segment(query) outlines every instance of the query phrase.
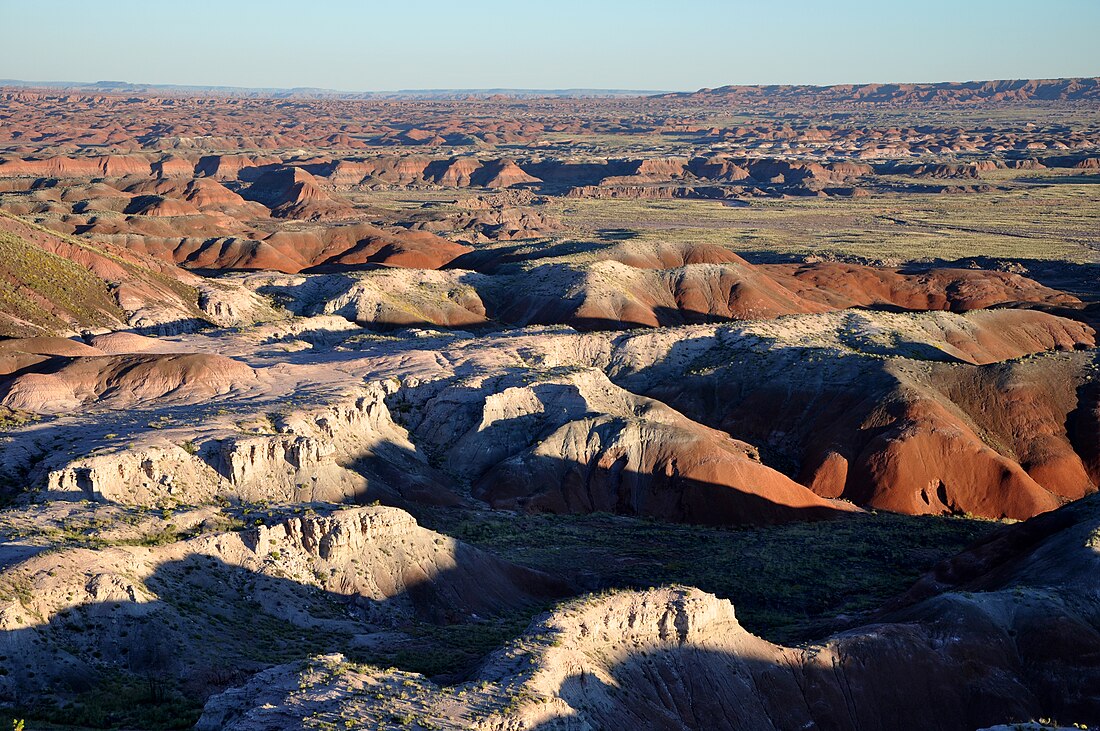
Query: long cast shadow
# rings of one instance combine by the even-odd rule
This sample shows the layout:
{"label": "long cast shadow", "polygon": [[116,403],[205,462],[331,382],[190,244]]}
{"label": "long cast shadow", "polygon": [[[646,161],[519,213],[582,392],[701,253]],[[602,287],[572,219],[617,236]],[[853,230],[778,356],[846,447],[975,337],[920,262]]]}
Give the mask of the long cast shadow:
{"label": "long cast shadow", "polygon": [[[1100,634],[1095,596],[1081,597],[1078,582],[1088,583],[1097,561],[1080,548],[1079,537],[1094,531],[1100,496],[1093,497],[999,531],[939,566],[869,623],[797,649],[778,647],[752,637],[713,634],[702,644],[684,643],[684,633],[664,647],[635,654],[625,661],[603,662],[610,677],[582,670],[566,677],[557,690],[581,722],[597,728],[770,730],[805,729],[878,729],[963,731],[1003,724],[1024,724],[1043,718],[1089,726],[1100,720]],[[1060,562],[1073,566],[1053,580],[1026,568]],[[536,728],[547,730],[560,727],[550,722]],[[736,650],[717,649],[724,644],[735,644]]]}
{"label": "long cast shadow", "polygon": [[[125,570],[96,567],[97,554],[76,548],[88,565],[88,593],[109,594],[103,601],[77,602],[42,622],[0,634],[0,705],[34,718],[52,717],[48,710],[76,698],[90,708],[87,714],[103,728],[135,723],[131,709],[111,705],[110,695],[134,682],[148,690],[141,713],[157,714],[160,706],[185,707],[195,713],[207,696],[241,682],[265,667],[337,651],[357,660],[387,666],[404,662],[410,670],[446,666],[444,678],[457,679],[470,671],[483,654],[509,638],[511,624],[500,620],[531,616],[550,601],[574,592],[568,582],[499,559],[460,542],[438,565],[414,557],[400,546],[380,546],[383,556],[395,555],[392,567],[364,566],[350,554],[338,572],[320,574],[323,561],[316,561],[316,581],[307,584],[284,575],[277,564],[296,560],[260,543],[264,534],[253,528],[240,533],[245,548],[273,564],[263,573],[223,561],[219,556],[201,551],[159,564],[145,581],[128,578]],[[420,625],[453,627],[454,645],[433,647],[439,632],[417,639]],[[33,617],[33,605],[28,595],[12,616]],[[481,634],[480,654],[461,636]],[[369,587],[385,596],[376,600],[367,593]]]}

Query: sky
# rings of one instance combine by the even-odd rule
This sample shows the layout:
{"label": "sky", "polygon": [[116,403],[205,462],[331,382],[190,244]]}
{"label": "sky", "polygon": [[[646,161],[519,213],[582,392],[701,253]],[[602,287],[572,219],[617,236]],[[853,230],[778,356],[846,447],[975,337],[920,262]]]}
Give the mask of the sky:
{"label": "sky", "polygon": [[0,77],[33,81],[117,81],[272,88],[317,87],[349,91],[474,88],[691,90],[729,84],[838,83],[1100,76],[1100,0],[752,0],[553,0],[356,0],[0,0]]}

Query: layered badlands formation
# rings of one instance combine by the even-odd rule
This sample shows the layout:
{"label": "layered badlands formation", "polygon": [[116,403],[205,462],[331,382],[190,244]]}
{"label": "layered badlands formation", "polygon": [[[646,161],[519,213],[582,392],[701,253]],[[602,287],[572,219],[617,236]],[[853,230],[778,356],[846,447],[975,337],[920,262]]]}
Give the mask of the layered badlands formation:
{"label": "layered badlands formation", "polygon": [[[995,365],[1036,351],[1091,349],[1096,337],[1080,300],[1013,273],[954,269],[888,269],[837,263],[753,265],[723,247],[618,245],[596,251],[587,262],[534,259],[503,264],[483,256],[469,262],[484,271],[429,270],[456,245],[423,240],[429,266],[374,229],[360,225],[330,228],[316,251],[290,231],[271,235],[283,244],[270,250],[347,269],[384,257],[417,268],[287,276],[257,274],[204,286],[247,305],[266,295],[305,317],[338,315],[361,325],[395,327],[424,324],[463,328],[560,324],[596,331],[730,321],[783,319],[751,329],[661,330],[657,336],[602,337],[611,354],[559,361],[556,366],[603,369],[615,383],[545,385],[545,393],[621,387],[659,398],[687,415],[757,445],[783,431],[783,442],[767,446],[792,475],[823,496],[909,512],[971,512],[993,516],[1026,517],[1086,493],[1096,481],[1078,455],[1089,448],[1062,425],[1081,400],[1065,392],[1084,380],[1091,358],[1078,355],[1053,370],[1061,375],[1031,374],[1028,363]],[[263,386],[273,368],[251,368],[218,352],[217,342],[198,339],[203,354],[188,354],[193,345],[175,345],[176,354],[150,354],[143,343],[115,342],[109,353],[92,349],[66,362],[66,354],[10,343],[3,405],[22,412],[59,413],[81,404],[128,405],[165,399],[204,401],[255,388],[281,394],[286,385]],[[636,426],[622,418],[647,410],[640,405],[592,407],[592,397],[579,396],[579,414],[604,413],[606,422],[540,424],[543,452],[508,452],[504,437],[493,449],[513,461],[493,471],[500,483],[529,484],[540,469],[561,476],[561,465],[594,463],[614,472],[650,474],[698,449],[709,455],[745,453],[745,445],[724,445],[706,430],[687,438],[693,427],[649,415]],[[474,494],[503,504],[574,510],[617,504],[597,495],[579,497],[516,495],[515,488],[482,486]],[[797,340],[807,327],[826,340],[828,369],[803,365],[808,343]],[[615,367],[615,352],[647,340],[660,353],[626,369]],[[11,219],[4,219],[38,245],[80,246]],[[707,458],[708,471],[679,473],[687,483],[712,482],[731,457]],[[1022,406],[992,414],[980,404],[990,393],[1010,391]],[[443,362],[430,376],[458,392],[469,375]],[[630,442],[682,445],[665,457],[649,449],[643,463],[628,455]],[[976,455],[957,476],[935,468],[958,450]],[[530,393],[539,413],[570,413],[569,402]],[[869,313],[884,308],[970,315],[909,317]],[[493,465],[473,461],[457,470],[466,479],[481,480]],[[411,429],[435,417],[416,394]],[[618,498],[622,510],[662,513],[662,509],[640,508],[637,496]],[[628,489],[584,479],[585,490],[613,494]],[[681,503],[670,517],[697,521],[702,513]],[[577,428],[608,443],[578,449]],[[896,366],[883,354],[928,363],[919,369]],[[679,348],[693,353],[691,364],[668,363]],[[475,371],[470,393],[484,391],[485,374]],[[497,347],[489,334],[474,342],[491,353]],[[76,258],[94,271],[106,274],[100,260]],[[735,511],[712,513],[715,521],[737,520]],[[761,359],[756,369],[742,367],[746,356]],[[455,419],[442,416],[455,441]],[[992,364],[969,375],[969,364]],[[241,353],[257,358],[255,345]],[[301,342],[290,328],[283,337]],[[289,362],[273,370],[294,371]]]}
{"label": "layered badlands formation", "polygon": [[[0,704],[25,710],[38,698],[67,714],[135,685],[189,699],[197,729],[388,727],[511,729],[684,728],[976,728],[1043,718],[1100,723],[1097,570],[1100,400],[1095,281],[1027,273],[1021,265],[915,261],[894,265],[741,256],[731,244],[680,243],[577,223],[572,205],[625,197],[676,207],[683,197],[780,206],[795,195],[864,211],[854,198],[995,190],[1012,170],[1077,183],[1096,168],[1095,79],[1040,82],[714,90],[654,99],[429,101],[122,95],[89,91],[5,90],[0,142],[0,541]],[[1012,521],[875,612],[839,618],[797,646],[777,645],[742,628],[728,599],[683,586],[577,595],[606,581],[584,565],[534,571],[420,524],[476,538],[486,516],[566,526],[604,512],[622,523],[749,535],[876,526],[884,511],[948,521]],[[904,104],[935,107],[960,127],[910,123],[874,110]],[[729,127],[729,104],[766,104],[785,110]],[[1011,104],[1023,100],[1064,114],[1017,125]],[[982,127],[952,116],[960,106],[1005,112]],[[505,536],[528,550],[553,532]],[[408,673],[411,657],[442,672]],[[465,646],[463,662],[435,656]]]}
{"label": "layered badlands formation", "polygon": [[153,332],[170,332],[214,324],[231,325],[270,315],[270,308],[250,292],[215,284],[135,250],[99,243],[93,244],[49,231],[7,214],[0,214],[0,246],[5,254],[0,265],[0,335],[8,337],[128,328]]}
{"label": "layered badlands formation", "polygon": [[[735,259],[728,264],[688,264],[673,270],[643,269],[613,261],[598,262],[588,271],[606,275],[596,293],[553,294],[562,281],[543,276],[545,265],[515,274],[479,275],[389,269],[360,274],[250,275],[224,284],[276,297],[307,318],[273,322],[242,338],[195,335],[155,341],[96,338],[67,350],[35,339],[5,342],[4,407],[40,415],[91,406],[132,435],[126,446],[71,465],[48,454],[59,429],[27,430],[9,451],[9,470],[30,458],[38,484],[140,503],[271,491],[271,498],[288,499],[299,489],[313,495],[401,494],[384,476],[372,481],[350,467],[363,460],[390,476],[405,471],[446,502],[457,489],[494,506],[556,512],[614,511],[691,522],[762,522],[824,516],[850,507],[831,498],[900,512],[1027,518],[1095,490],[1095,333],[1076,300],[1013,273],[933,270],[911,274],[829,265],[781,269],[772,276]],[[637,274],[679,278],[695,267],[730,288],[728,309],[702,317],[682,302],[646,303]],[[206,414],[199,432],[183,424],[169,430],[177,443],[118,414],[120,408],[170,414],[169,403]],[[349,321],[394,327],[425,323],[480,330],[421,338],[360,338]],[[741,324],[685,326],[615,334],[629,324],[663,324],[639,314],[661,312],[665,322],[760,319]],[[528,329],[499,338],[489,317],[524,325],[539,318],[592,331]],[[928,307],[924,315],[837,308],[839,301]],[[677,263],[700,254],[641,251],[623,258],[636,264]],[[794,294],[801,277],[820,282],[823,266],[840,282],[835,290],[805,289],[815,300]],[[270,420],[271,411],[286,413],[285,398],[299,398],[298,417]],[[240,424],[267,422],[263,435],[241,438]],[[601,291],[630,292],[627,309]],[[554,317],[531,317],[532,302],[540,302]],[[450,465],[441,475],[427,463]],[[510,291],[515,303],[495,300]],[[628,274],[625,284],[606,274]],[[87,438],[75,422],[72,434]]]}
{"label": "layered badlands formation", "polygon": [[56,331],[72,331],[82,327],[147,327],[200,318],[198,285],[200,280],[163,263],[111,247],[93,247],[32,226],[16,218],[0,215],[0,245],[5,250],[0,268],[0,292],[4,305],[0,318],[0,332],[7,336]]}
{"label": "layered badlands formation", "polygon": [[[794,160],[776,157],[737,158],[726,155],[666,159],[536,160],[523,163],[530,174],[514,162],[491,158],[434,158],[385,155],[365,160],[324,162],[298,156],[247,158],[233,155],[232,166],[219,156],[202,157],[189,169],[166,175],[153,155],[137,154],[0,162],[0,210],[30,218],[54,232],[90,238],[99,246],[127,250],[192,269],[275,269],[288,273],[319,267],[346,267],[367,264],[419,268],[442,268],[469,251],[467,244],[538,239],[558,235],[564,224],[546,209],[550,198],[532,193],[532,188],[570,197],[619,198],[702,198],[746,201],[760,197],[862,195],[877,188],[898,189],[897,177],[969,180],[1008,163],[1000,159],[965,164],[913,165]],[[356,198],[391,189],[433,190],[449,186],[456,194],[450,203],[401,212],[383,212],[355,203]],[[489,177],[448,177],[444,172],[464,161],[475,171],[498,171]],[[1049,158],[1051,166],[1083,165],[1096,158]],[[920,190],[965,189],[954,183],[920,183]],[[484,189],[501,191],[468,196],[463,191]],[[506,177],[498,168],[515,172]],[[1030,167],[1044,167],[1033,159]]]}
{"label": "layered badlands formation", "polygon": [[[289,273],[318,266],[371,264],[439,268],[462,253],[451,242],[478,243],[546,238],[564,230],[563,223],[544,205],[554,198],[713,199],[739,203],[793,197],[849,197],[900,191],[969,193],[999,189],[998,171],[1093,170],[1099,163],[1096,130],[1086,114],[1095,102],[1095,79],[1052,82],[996,82],[963,85],[721,89],[690,96],[633,100],[475,101],[459,106],[329,98],[274,105],[250,98],[133,98],[28,90],[0,91],[9,108],[0,134],[0,208],[64,234],[78,234],[195,269],[277,269]],[[1087,121],[1072,124],[1004,122],[981,128],[898,124],[863,118],[844,107],[827,125],[812,111],[795,111],[730,128],[709,122],[721,106],[744,97],[782,106],[802,98],[810,110],[855,97],[865,104],[998,105],[1025,100],[1054,100]],[[421,210],[374,208],[372,195],[400,190],[455,193]],[[601,149],[605,136],[668,140],[656,150],[634,143],[617,155]],[[333,228],[349,229],[334,235],[353,250],[348,257],[330,241]],[[49,120],[54,109],[64,110],[64,125]]]}
{"label": "layered badlands formation", "polygon": [[[343,273],[245,274],[216,282],[235,298],[270,296],[293,311],[247,328],[150,338],[128,333],[4,340],[2,408],[30,421],[4,439],[5,482],[31,487],[22,499],[198,511],[221,502],[429,504],[558,513],[604,512],[719,526],[843,518],[866,509],[1027,519],[1089,496],[1100,479],[1100,408],[1092,317],[1079,300],[1014,274],[973,270],[886,270],[840,264],[752,265],[724,249],[621,246],[582,264],[517,262],[476,271],[391,268]],[[786,728],[795,721],[840,729],[891,713],[950,728],[1032,717],[1062,707],[1088,719],[1095,699],[1052,695],[1049,683],[1015,669],[1038,661],[997,637],[1037,632],[1025,613],[991,627],[987,600],[929,599],[904,620],[831,638],[812,652],[774,646],[739,629],[728,603],[693,590],[662,590],[601,600],[596,609],[562,609],[481,669],[476,692],[438,687],[421,678],[361,668],[327,655],[308,668],[278,667],[210,702],[200,728],[295,728],[305,716],[421,717],[444,727],[605,727],[662,717],[674,728],[710,723]],[[207,694],[227,685],[197,670],[213,663],[247,674],[271,666],[248,658],[236,641],[180,649],[197,630],[187,612],[191,571],[212,580],[223,571],[234,596],[280,597],[271,625],[344,639],[295,645],[317,653],[371,645],[375,624],[397,615],[452,621],[520,604],[570,589],[457,549],[444,571],[408,554],[373,558],[364,545],[332,558],[329,534],[359,546],[343,523],[290,522],[251,534],[211,533],[160,548],[118,548],[16,558],[2,573],[13,597],[3,615],[27,665],[12,665],[4,683],[11,694],[91,673],[90,647],[110,659],[153,646],[132,668],[156,667]],[[954,706],[885,692],[889,684],[933,673],[948,686],[981,646],[985,668],[1003,668]],[[469,599],[449,583],[425,591],[409,567],[445,582],[455,570],[479,579]],[[394,327],[431,324],[464,329],[371,335],[352,323]],[[1049,678],[1087,678],[1092,670],[1056,657]],[[128,639],[112,633],[121,611],[143,618]],[[251,611],[225,595],[212,604],[223,618]],[[327,620],[319,600],[351,608],[352,617]],[[853,706],[840,701],[849,682],[872,699]],[[925,649],[946,631],[962,638],[942,650]],[[95,628],[57,653],[76,624]],[[541,319],[554,325],[499,331],[501,321],[522,325]],[[519,582],[491,589],[486,576],[497,575]],[[796,689],[817,699],[802,706],[789,702]],[[180,627],[150,644],[162,622]],[[322,600],[300,593],[320,580]],[[1062,627],[1092,627],[1073,613]],[[373,689],[364,698],[340,684]],[[838,680],[835,665],[858,667]],[[750,691],[766,679],[773,692]]]}
{"label": "layered badlands formation", "polygon": [[[939,569],[950,578],[936,582],[931,576],[896,608],[865,625],[796,648],[774,645],[742,629],[729,602],[689,587],[618,593],[569,603],[540,618],[513,644],[488,658],[470,682],[443,688],[420,676],[352,664],[339,655],[320,657],[307,665],[286,665],[262,673],[247,685],[212,698],[196,728],[241,731],[297,728],[303,721],[339,723],[345,718],[384,726],[404,718],[425,728],[458,729],[717,728],[722,729],[983,728],[1007,719],[1023,720],[1045,716],[1095,717],[1100,676],[1095,573],[1100,567],[1098,500],[1092,498],[1010,531]],[[967,572],[979,563],[984,573]]]}

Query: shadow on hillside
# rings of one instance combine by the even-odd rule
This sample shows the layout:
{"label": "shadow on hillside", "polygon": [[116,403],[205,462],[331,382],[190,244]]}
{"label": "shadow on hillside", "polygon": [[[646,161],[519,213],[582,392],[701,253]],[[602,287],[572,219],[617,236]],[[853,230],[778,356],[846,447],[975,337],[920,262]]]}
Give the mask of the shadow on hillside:
{"label": "shadow on hillside", "polygon": [[[629,661],[608,661],[606,654],[589,654],[589,664],[607,667],[609,677],[576,670],[565,677],[556,691],[583,721],[596,728],[683,729],[879,729],[960,731],[1045,718],[1087,727],[1100,722],[1100,642],[1094,596],[1082,598],[1079,587],[1089,584],[1095,560],[1085,553],[1054,557],[1095,526],[1098,495],[994,532],[929,571],[911,590],[858,626],[793,651],[744,635],[712,634],[709,645],[685,645],[686,622],[669,621],[678,631],[678,644],[633,655]],[[1055,578],[1038,568],[1058,566]],[[715,649],[723,643],[734,651]]]}
{"label": "shadow on hillside", "polygon": [[[480,389],[452,385],[446,389],[446,399],[457,406],[443,417],[453,438],[439,453],[427,453],[430,462],[451,465],[455,480],[470,483],[473,496],[498,509],[565,514],[602,512],[697,525],[759,525],[827,519],[851,514],[842,506],[822,505],[807,490],[801,500],[787,495],[771,497],[754,491],[755,485],[720,484],[680,473],[696,455],[683,445],[686,434],[670,425],[667,435],[653,435],[654,443],[642,445],[640,454],[656,454],[652,472],[628,467],[630,458],[617,439],[627,422],[621,418],[590,411],[585,397],[573,383],[547,382],[524,384],[525,371],[517,371],[515,382],[502,380],[499,388],[523,387],[539,405],[529,413],[505,415],[486,424],[482,411],[485,393]],[[415,393],[399,392],[387,399],[391,409],[399,414],[413,412],[403,420],[413,441],[427,441],[441,426],[438,418],[430,423],[417,418],[418,402]],[[580,430],[575,438],[582,440],[577,461],[537,453],[538,446],[569,424]],[[716,436],[708,443],[702,435],[695,446],[723,453],[736,447]],[[476,439],[467,445],[465,436],[476,433]],[[465,455],[462,464],[454,464],[459,454]]]}
{"label": "shadow on hillside", "polygon": [[208,320],[200,318],[184,318],[155,325],[134,327],[123,329],[122,332],[129,332],[145,336],[170,336],[212,329],[216,326]]}
{"label": "shadow on hillside", "polygon": [[637,238],[640,234],[635,230],[623,228],[616,228],[614,229],[600,229],[595,232],[596,237],[605,242],[614,242],[625,241]]}
{"label": "shadow on hillside", "polygon": [[[1094,484],[1100,485],[1100,382],[1092,381],[1081,384],[1076,391],[1076,407],[1067,414],[1065,426],[1068,438],[1075,452],[1080,456],[1087,471]],[[1100,351],[1093,360],[1094,369],[1100,366]]]}
{"label": "shadow on hillside", "polygon": [[525,242],[512,245],[478,249],[461,255],[444,266],[443,269],[458,269],[471,270],[486,274],[495,274],[504,267],[540,260],[581,254],[608,248],[614,244],[609,241],[590,241],[568,240],[542,246]]}
{"label": "shadow on hillside", "polygon": [[[851,513],[842,505],[819,504],[816,497],[807,491],[794,496],[753,492],[759,485],[732,481],[728,484],[682,475],[675,453],[659,460],[651,472],[626,468],[629,458],[610,448],[596,453],[590,462],[570,461],[529,453],[514,456],[487,472],[473,487],[473,494],[498,509],[580,515],[601,512],[694,525],[717,526],[756,526],[825,520],[843,517]],[[614,440],[617,424],[600,424],[587,436],[598,440],[601,430],[605,439]],[[663,444],[645,445],[652,450],[668,449]]]}
{"label": "shadow on hillside", "polygon": [[[734,631],[710,639],[726,649],[690,644],[688,618],[674,607],[667,616],[665,646],[632,653],[628,661],[594,651],[566,669],[556,692],[580,720],[595,728],[768,730],[877,728],[961,731],[1045,716],[1094,724],[1100,718],[1098,637],[1082,616],[1063,606],[1021,606],[1013,617],[991,620],[984,597],[941,597],[871,625],[833,636],[830,645],[794,651]],[[107,600],[68,609],[42,625],[5,633],[0,699],[34,720],[44,716],[99,727],[168,728],[193,723],[208,695],[241,684],[263,667],[338,651],[354,661],[393,665],[379,641],[411,628],[400,621],[406,612],[461,611],[457,632],[474,633],[486,623],[476,607],[517,595],[502,591],[497,575],[478,566],[478,552],[459,558],[456,569],[411,586],[409,591],[378,602],[246,570],[201,554],[162,564],[145,584],[159,596],[149,602]],[[1059,631],[1075,630],[1076,652],[1066,652],[1043,642],[1045,622]],[[26,698],[45,699],[47,691],[78,699],[78,706],[53,710],[26,708]],[[614,630],[596,626],[590,636],[564,638],[600,647],[618,640]],[[485,652],[499,648],[511,633],[484,636]],[[530,617],[542,603],[528,596],[516,605]],[[606,667],[608,677],[585,670],[589,666]],[[561,723],[549,722],[535,728],[551,730]],[[437,644],[423,653],[447,652]],[[532,642],[553,642],[538,634]],[[118,670],[102,671],[111,662]]]}
{"label": "shadow on hillside", "polygon": [[[278,565],[292,557],[258,544],[260,533],[251,528],[240,534],[247,550],[266,560],[266,574],[223,562],[218,556],[196,553],[160,564],[145,581],[108,569],[98,574],[94,554],[83,558],[91,563],[88,591],[104,596],[100,601],[69,606],[42,624],[0,633],[0,704],[28,717],[96,727],[182,728],[180,714],[190,714],[190,727],[207,696],[238,684],[264,668],[321,654],[341,653],[356,661],[443,674],[443,679],[455,680],[472,670],[481,657],[509,639],[552,600],[574,593],[571,586],[547,575],[507,563],[464,544],[456,545],[452,567],[434,571],[431,563],[405,556],[400,546],[382,549],[396,554],[391,574],[382,568],[374,580],[356,578],[374,567],[353,563],[343,568],[347,578],[316,568],[312,582],[329,582],[329,589],[291,579]],[[375,600],[353,588],[356,583],[391,596]],[[76,699],[79,706],[63,710],[58,704]],[[29,607],[12,615],[33,616]]]}
{"label": "shadow on hillside", "polygon": [[876,335],[872,325],[859,315],[858,310],[852,310],[845,315],[844,328],[837,330],[837,339],[843,345],[861,354],[901,357],[928,362],[962,363],[966,361],[949,354],[937,346],[917,340],[902,338],[897,333],[888,338],[882,339]]}
{"label": "shadow on hillside", "polygon": [[[537,583],[525,569],[486,569],[486,557],[470,549],[460,549],[453,568],[431,576],[415,565],[406,568],[416,575],[403,581],[409,588],[377,603],[346,592],[316,589],[286,578],[248,571],[207,556],[192,556],[160,566],[147,584],[158,596],[150,603],[125,598],[126,584],[116,584],[109,573],[100,578],[110,598],[66,616],[55,617],[44,627],[6,633],[0,640],[5,648],[7,675],[0,676],[0,702],[16,680],[25,683],[14,697],[16,701],[35,692],[34,667],[56,668],[64,675],[61,687],[102,697],[110,695],[96,664],[105,658],[118,657],[128,675],[147,682],[150,675],[172,679],[168,691],[195,698],[241,681],[244,676],[266,665],[339,650],[357,660],[394,664],[367,634],[416,629],[401,625],[403,615],[435,625],[459,627],[464,636],[478,633],[485,617],[540,606],[529,594]],[[627,499],[610,505],[582,504],[580,512],[605,509],[635,515],[647,515],[632,501],[663,488],[677,501],[677,491],[699,490],[702,509],[721,486],[677,484],[677,474],[641,475],[627,473],[617,460],[607,467],[589,463],[538,465],[539,478],[520,481],[531,489],[544,490],[569,483],[560,473],[582,474],[577,483],[594,494],[610,481],[619,480],[628,490],[605,490],[609,499]],[[910,683],[931,683],[939,666],[920,663],[933,637],[911,643],[904,632],[896,643],[873,636],[872,642],[886,642],[872,654],[886,658],[871,677],[856,673],[851,681],[873,689],[867,696],[866,706],[909,709],[907,697],[921,700],[913,718],[939,722],[941,717],[923,709],[926,697],[907,689]],[[725,685],[736,668],[707,661],[697,677],[722,679],[693,701],[690,688],[674,688],[668,697],[689,694],[664,710],[683,714],[692,728],[722,728],[723,718],[743,729],[744,708],[712,709],[710,698],[738,698],[776,709],[755,695],[739,696]],[[646,688],[636,669],[626,668],[621,679],[626,697],[614,696],[598,717],[602,724],[644,713],[637,727],[646,728],[662,715],[651,697],[633,698],[631,688]],[[464,670],[502,640],[499,632],[476,653],[414,644],[405,657],[414,657],[410,670],[438,660],[433,653],[457,653],[467,660]],[[872,724],[874,716],[854,715],[850,705],[830,705],[824,716],[810,716],[824,728],[846,728],[844,719],[858,718],[860,723]],[[958,697],[964,708],[985,708],[985,685],[972,692],[973,675],[967,675],[966,693],[956,692],[940,705],[951,710]],[[589,677],[566,682],[567,701],[609,691]],[[540,394],[550,404],[577,397],[574,387],[561,384],[545,384],[553,393]],[[55,656],[34,640],[55,636],[76,638]],[[789,672],[781,663],[753,681],[772,688],[774,673]],[[888,695],[877,684],[876,673],[889,678],[899,695]],[[823,672],[818,681],[806,673],[794,677],[823,684],[830,675]],[[532,441],[531,430],[525,427],[526,436],[518,450],[528,449]],[[217,677],[202,677],[201,668],[219,668]],[[245,542],[253,552],[260,548],[254,537]],[[540,597],[559,595],[554,588],[536,594]],[[498,425],[502,437],[507,435],[509,424]],[[714,522],[706,512],[698,522]],[[31,659],[33,667],[13,664]],[[786,696],[776,691],[775,705]]]}
{"label": "shadow on hillside", "polygon": [[[899,731],[964,731],[1043,718],[1071,719],[1093,725],[1100,716],[1100,698],[1077,677],[1096,678],[1096,657],[1065,656],[1044,663],[1045,675],[1027,670],[1043,653],[1032,646],[1017,650],[1011,638],[984,622],[977,610],[968,616],[946,619],[939,628],[934,615],[921,622],[880,625],[835,638],[836,649],[806,654],[744,639],[736,652],[682,645],[649,651],[613,665],[607,678],[582,670],[566,677],[556,691],[571,709],[579,727],[609,729],[754,731],[888,729]],[[533,727],[539,731],[561,728],[557,719]],[[951,633],[946,645],[940,633]]]}
{"label": "shadow on hillside", "polygon": [[693,420],[756,446],[763,463],[805,484],[822,461],[832,452],[853,460],[883,427],[867,428],[865,418],[883,404],[898,385],[897,377],[889,371],[887,359],[859,355],[818,357],[815,348],[771,348],[763,336],[764,348],[730,348],[723,338],[704,336],[677,341],[659,361],[640,369],[618,373],[613,380],[632,392],[659,400]]}

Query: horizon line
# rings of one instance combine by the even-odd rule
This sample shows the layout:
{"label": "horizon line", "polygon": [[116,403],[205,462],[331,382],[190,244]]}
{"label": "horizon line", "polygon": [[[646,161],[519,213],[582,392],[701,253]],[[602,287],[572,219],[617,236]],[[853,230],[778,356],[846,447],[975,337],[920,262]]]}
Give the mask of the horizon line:
{"label": "horizon line", "polygon": [[846,86],[891,85],[960,85],[964,84],[1021,81],[1053,81],[1100,80],[1098,76],[1089,76],[993,78],[957,80],[910,81],[852,81],[823,84],[817,83],[729,83],[716,86],[703,86],[687,89],[648,89],[621,87],[436,87],[389,89],[346,90],[311,86],[280,87],[276,86],[245,86],[225,84],[154,82],[137,82],[103,79],[95,81],[51,80],[35,80],[0,78],[0,86],[8,86],[81,89],[86,88],[99,88],[105,90],[132,88],[194,91],[312,93],[335,95],[461,94],[496,94],[519,93],[531,95],[544,94],[576,94],[632,96],[648,96],[662,94],[689,94],[731,87],[754,88],[801,87],[822,89]]}

